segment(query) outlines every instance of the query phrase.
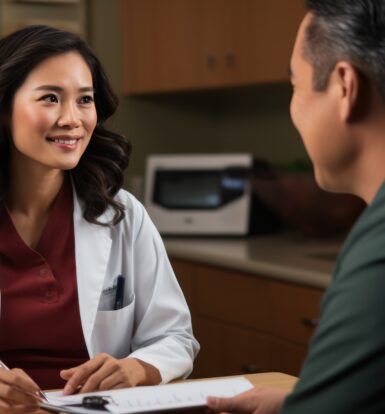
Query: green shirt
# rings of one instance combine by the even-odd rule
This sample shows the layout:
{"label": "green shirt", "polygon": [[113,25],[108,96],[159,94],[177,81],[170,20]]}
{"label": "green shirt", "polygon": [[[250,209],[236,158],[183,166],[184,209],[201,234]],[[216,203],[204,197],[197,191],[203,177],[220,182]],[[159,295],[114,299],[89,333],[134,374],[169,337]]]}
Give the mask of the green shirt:
{"label": "green shirt", "polygon": [[310,344],[309,354],[302,369],[299,380],[293,392],[285,401],[282,414],[300,414],[385,413],[385,184],[383,184],[372,203],[363,213],[346,240],[337,260],[332,282],[326,292],[321,305],[321,316],[318,328]]}

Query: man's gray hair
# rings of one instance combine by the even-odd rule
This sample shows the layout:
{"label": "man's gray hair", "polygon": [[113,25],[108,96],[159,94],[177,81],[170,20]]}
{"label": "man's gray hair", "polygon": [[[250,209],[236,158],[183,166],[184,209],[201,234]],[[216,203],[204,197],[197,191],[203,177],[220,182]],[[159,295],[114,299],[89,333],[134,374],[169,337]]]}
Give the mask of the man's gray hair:
{"label": "man's gray hair", "polygon": [[338,61],[345,60],[354,65],[359,72],[365,76],[376,85],[385,102],[385,0],[306,0],[307,9],[312,13],[313,18],[306,30],[303,52],[304,56],[312,65],[314,69],[313,82],[315,90],[324,90],[327,86],[330,74]]}

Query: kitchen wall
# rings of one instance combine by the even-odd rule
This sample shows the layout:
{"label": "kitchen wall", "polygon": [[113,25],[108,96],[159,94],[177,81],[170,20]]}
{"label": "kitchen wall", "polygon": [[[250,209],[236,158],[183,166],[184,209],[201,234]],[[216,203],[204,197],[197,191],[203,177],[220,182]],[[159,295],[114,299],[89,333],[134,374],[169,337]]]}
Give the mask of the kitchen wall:
{"label": "kitchen wall", "polygon": [[[120,132],[130,137],[134,147],[131,164],[127,173],[126,185],[130,186],[132,179],[142,175],[144,170],[145,157],[149,153],[197,152],[234,152],[247,151],[276,163],[287,163],[299,159],[305,159],[306,155],[297,133],[291,123],[288,111],[291,91],[289,84],[275,84],[258,86],[236,90],[196,92],[135,97],[120,96],[121,104],[112,124]],[[121,49],[121,25],[119,0],[88,0],[87,25],[86,29],[90,43],[102,61],[116,91],[120,91],[122,62]],[[23,13],[29,15],[32,8],[35,12],[39,8],[43,18],[56,18],[54,9],[46,4],[23,5],[23,12],[17,16],[23,20]],[[0,14],[11,0],[0,0]],[[78,12],[69,10],[67,5],[66,14],[73,13],[73,19],[79,19]],[[0,24],[4,27],[4,12]]]}
{"label": "kitchen wall", "polygon": [[[275,163],[285,163],[298,159],[305,159],[306,155],[297,133],[291,123],[288,110],[290,101],[291,89],[290,84],[279,84],[253,87],[235,91],[218,91],[185,93],[136,97],[122,97],[120,108],[114,124],[133,141],[134,149],[131,166],[128,172],[128,177],[143,173],[145,156],[149,153],[186,152],[230,152],[249,151],[260,157],[264,157]],[[92,0],[90,38],[91,43],[103,61],[116,89],[120,90],[122,59],[120,52],[121,48],[119,1]]]}
{"label": "kitchen wall", "polygon": [[87,31],[88,11],[88,0],[0,0],[0,29],[2,34],[4,34],[30,24],[50,24],[67,30],[71,30],[85,36]]}

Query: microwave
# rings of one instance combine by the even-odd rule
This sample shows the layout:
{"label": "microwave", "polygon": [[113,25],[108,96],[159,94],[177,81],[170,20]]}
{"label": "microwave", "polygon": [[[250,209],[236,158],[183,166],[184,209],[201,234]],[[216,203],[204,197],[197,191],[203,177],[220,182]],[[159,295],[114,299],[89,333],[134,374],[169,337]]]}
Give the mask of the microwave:
{"label": "microwave", "polygon": [[[258,231],[253,224],[257,223],[253,216],[254,209],[253,205],[255,201],[252,192],[249,177],[253,167],[254,158],[252,154],[188,154],[184,155],[148,155],[146,165],[144,203],[149,214],[160,233],[164,235],[221,236],[244,236]],[[259,229],[264,231],[263,226]]]}

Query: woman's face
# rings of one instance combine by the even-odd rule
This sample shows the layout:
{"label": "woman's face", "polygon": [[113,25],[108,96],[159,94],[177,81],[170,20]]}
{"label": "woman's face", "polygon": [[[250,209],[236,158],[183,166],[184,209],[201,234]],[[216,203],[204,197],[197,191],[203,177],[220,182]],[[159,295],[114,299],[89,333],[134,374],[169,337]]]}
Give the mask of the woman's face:
{"label": "woman's face", "polygon": [[73,168],[77,165],[89,142],[97,121],[92,76],[88,66],[80,54],[74,51],[54,56],[43,61],[31,71],[26,79],[14,95],[11,117],[11,131],[13,142],[11,153],[11,162],[20,165],[30,165],[43,167],[50,169],[68,170]]}

